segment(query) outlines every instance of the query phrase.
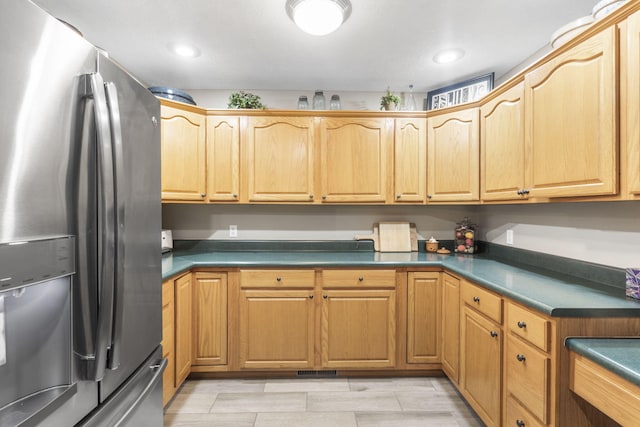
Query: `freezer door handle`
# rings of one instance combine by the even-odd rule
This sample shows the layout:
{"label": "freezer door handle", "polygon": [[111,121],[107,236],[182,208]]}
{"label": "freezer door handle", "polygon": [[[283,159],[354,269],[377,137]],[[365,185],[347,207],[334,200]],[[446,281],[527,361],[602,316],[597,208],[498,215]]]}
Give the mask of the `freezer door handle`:
{"label": "freezer door handle", "polygon": [[153,371],[153,376],[133,403],[123,415],[116,425],[118,426],[122,425],[126,425],[126,421],[134,414],[140,405],[147,397],[151,391],[155,388],[159,381],[161,381],[163,373],[168,363],[168,359],[163,358],[160,364],[155,364],[148,367]]}
{"label": "freezer door handle", "polygon": [[99,381],[103,378],[107,364],[108,351],[111,346],[111,341],[113,325],[114,288],[115,284],[116,230],[115,182],[113,144],[109,112],[103,79],[98,73],[92,73],[90,77],[92,95],[94,100],[94,111],[96,126],[99,183],[100,229],[99,235],[100,247],[100,257],[98,278],[99,282],[99,301],[94,366],[91,377],[94,381]]}
{"label": "freezer door handle", "polygon": [[120,364],[120,350],[123,324],[124,284],[124,232],[125,228],[124,197],[120,196],[124,193],[123,185],[125,181],[124,176],[124,168],[123,143],[117,87],[113,82],[105,82],[105,89],[112,141],[114,188],[113,198],[115,206],[114,230],[115,244],[115,255],[114,259],[115,265],[114,292],[113,317],[113,331],[111,339],[111,345],[107,361],[107,369],[117,369]]}

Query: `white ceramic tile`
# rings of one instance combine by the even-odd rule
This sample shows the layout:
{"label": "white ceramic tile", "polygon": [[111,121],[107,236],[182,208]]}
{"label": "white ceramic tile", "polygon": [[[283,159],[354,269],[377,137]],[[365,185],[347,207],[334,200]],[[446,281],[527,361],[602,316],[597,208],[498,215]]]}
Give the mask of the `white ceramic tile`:
{"label": "white ceramic tile", "polygon": [[223,392],[227,393],[242,392],[263,392],[267,380],[217,379],[203,379],[201,380],[187,380],[183,385],[181,389],[188,393],[208,393]]}
{"label": "white ceramic tile", "polygon": [[372,392],[365,391],[361,392],[312,392],[308,393],[307,405],[308,411],[324,412],[341,411],[400,411],[402,410],[394,393],[390,392]]}
{"label": "white ceramic tile", "polygon": [[352,412],[299,412],[295,413],[259,413],[256,418],[255,427],[347,427],[357,427],[355,416]]}
{"label": "white ceramic tile", "polygon": [[299,412],[306,410],[306,393],[220,393],[215,403],[211,409],[211,412]]}
{"label": "white ceramic tile", "polygon": [[185,393],[179,392],[174,398],[165,411],[167,413],[208,413],[217,397],[219,393]]}
{"label": "white ceramic tile", "polygon": [[451,413],[446,412],[442,413],[435,412],[393,412],[387,413],[372,412],[368,413],[356,413],[356,420],[359,427],[460,427],[456,420]]}
{"label": "white ceramic tile", "polygon": [[254,413],[235,413],[213,414],[209,413],[207,414],[167,414],[164,418],[164,427],[253,427],[256,416]]}
{"label": "white ceramic tile", "polygon": [[349,383],[347,379],[295,379],[291,380],[268,380],[263,391],[268,392],[327,392],[334,391],[338,392],[342,391],[346,392],[349,391]]}
{"label": "white ceramic tile", "polygon": [[396,394],[403,411],[417,411],[440,412],[450,412],[460,414],[463,416],[474,416],[466,405],[458,396],[453,396],[448,393],[442,392],[435,392],[430,394],[410,392],[397,392]]}
{"label": "white ceramic tile", "polygon": [[349,379],[349,386],[351,391],[381,391],[388,392],[401,391],[405,392],[422,391],[435,391],[435,388],[431,378],[374,378],[370,379]]}

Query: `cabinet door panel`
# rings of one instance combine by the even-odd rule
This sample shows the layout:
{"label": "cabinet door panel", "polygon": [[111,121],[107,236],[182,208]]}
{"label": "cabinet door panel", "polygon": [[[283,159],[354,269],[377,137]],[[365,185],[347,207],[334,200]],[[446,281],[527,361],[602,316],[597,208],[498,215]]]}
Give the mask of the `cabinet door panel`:
{"label": "cabinet door panel", "polygon": [[240,117],[207,117],[207,201],[239,201],[239,180],[240,166],[239,161],[240,139]]}
{"label": "cabinet door panel", "polygon": [[625,114],[623,118],[627,124],[622,130],[624,138],[620,143],[625,144],[628,190],[633,195],[640,196],[640,12],[636,12],[626,20],[626,55],[625,60],[626,67],[621,70],[622,80],[622,88],[621,113]]}
{"label": "cabinet door panel", "polygon": [[611,27],[545,64],[525,76],[526,128],[527,145],[530,156],[527,174],[531,196],[553,197],[615,194],[617,190],[617,138],[616,89],[617,85],[616,68],[616,37],[615,28]]}
{"label": "cabinet door panel", "polygon": [[190,111],[185,111],[163,105],[161,109],[161,147],[162,169],[161,173],[162,199],[170,201],[202,201],[205,197],[205,182],[206,164],[205,151],[206,125],[204,116]]}
{"label": "cabinet door panel", "polygon": [[482,106],[480,118],[481,140],[481,170],[482,200],[502,200],[519,199],[524,197],[517,193],[524,189],[525,183],[524,97],[524,85],[521,83]]}
{"label": "cabinet door panel", "polygon": [[189,374],[190,372],[192,357],[192,274],[190,273],[178,278],[175,282],[175,329],[176,333],[175,340],[175,388],[179,387]]}
{"label": "cabinet door panel", "polygon": [[327,368],[372,368],[391,367],[395,366],[396,333],[395,312],[395,291],[387,290],[363,290],[353,291],[323,290],[321,337],[322,367]]}
{"label": "cabinet door panel", "polygon": [[443,296],[442,311],[443,315],[442,344],[442,363],[443,369],[447,375],[453,382],[457,384],[459,380],[460,329],[460,280],[445,273],[442,276]]}
{"label": "cabinet door panel", "polygon": [[312,117],[249,117],[245,133],[246,151],[246,177],[249,201],[261,202],[276,201],[312,202],[314,181],[313,158],[314,130]]}
{"label": "cabinet door panel", "polygon": [[227,365],[227,275],[223,273],[195,273],[193,296],[194,322],[194,344],[193,365]]}
{"label": "cabinet door panel", "polygon": [[478,108],[474,108],[433,117],[428,119],[428,137],[427,142],[428,154],[428,169],[427,192],[429,201],[469,201],[478,200],[479,196],[479,129]]}
{"label": "cabinet door panel", "polygon": [[391,137],[393,123],[391,119],[357,119],[323,118],[320,123],[322,202],[385,202],[387,193],[388,165],[389,158],[388,154]]}
{"label": "cabinet door panel", "polygon": [[303,369],[313,368],[314,358],[314,336],[315,326],[314,305],[311,291],[282,290],[270,291],[258,291],[242,290],[240,300],[240,367],[244,369],[284,368]]}
{"label": "cabinet door panel", "polygon": [[407,306],[407,363],[436,363],[440,361],[440,332],[441,298],[440,273],[408,273]]}
{"label": "cabinet door panel", "polygon": [[393,197],[395,203],[410,202],[424,203],[426,195],[426,119],[396,119],[395,126],[394,151],[394,188]]}

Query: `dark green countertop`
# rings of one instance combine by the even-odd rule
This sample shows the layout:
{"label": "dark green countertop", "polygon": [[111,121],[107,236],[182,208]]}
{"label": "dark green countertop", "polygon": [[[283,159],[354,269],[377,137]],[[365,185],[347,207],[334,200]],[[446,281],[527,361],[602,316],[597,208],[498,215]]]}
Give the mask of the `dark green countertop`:
{"label": "dark green countertop", "polygon": [[164,254],[162,262],[162,276],[164,280],[196,267],[247,268],[312,268],[353,267],[357,268],[440,267],[543,313],[555,317],[617,317],[640,316],[640,301],[626,298],[624,287],[600,286],[582,279],[556,274],[550,275],[532,268],[520,268],[479,255],[441,255],[423,252],[403,253],[381,253],[370,251],[221,251],[191,250]]}
{"label": "dark green countertop", "polygon": [[597,364],[640,387],[640,337],[636,338],[567,338],[564,345],[569,349],[587,358]]}

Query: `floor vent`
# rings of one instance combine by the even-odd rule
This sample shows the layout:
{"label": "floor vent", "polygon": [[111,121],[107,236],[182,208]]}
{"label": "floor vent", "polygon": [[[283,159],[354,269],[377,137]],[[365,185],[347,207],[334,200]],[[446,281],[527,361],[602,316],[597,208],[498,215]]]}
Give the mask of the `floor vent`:
{"label": "floor vent", "polygon": [[337,371],[335,370],[301,370],[297,371],[297,376],[300,377],[336,377],[337,375]]}

